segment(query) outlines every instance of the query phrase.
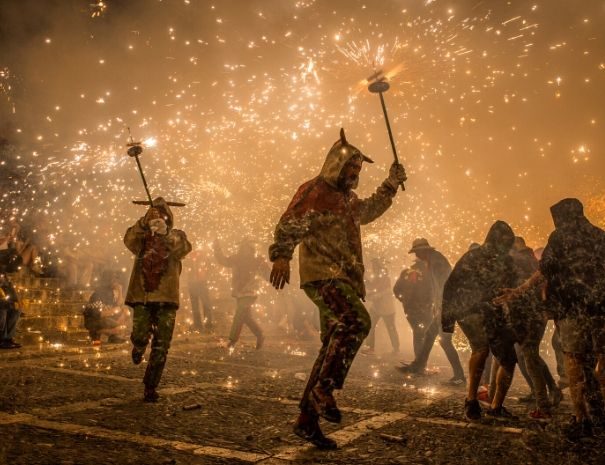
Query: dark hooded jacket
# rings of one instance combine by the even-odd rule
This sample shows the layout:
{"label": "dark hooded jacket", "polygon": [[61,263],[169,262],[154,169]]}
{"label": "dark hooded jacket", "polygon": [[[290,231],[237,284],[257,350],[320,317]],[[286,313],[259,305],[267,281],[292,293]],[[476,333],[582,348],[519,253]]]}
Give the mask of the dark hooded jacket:
{"label": "dark hooded jacket", "polygon": [[428,251],[427,264],[428,264],[427,273],[430,278],[432,299],[433,303],[433,308],[435,315],[439,315],[442,303],[444,286],[452,270],[452,268],[446,257],[440,252],[432,248]]}
{"label": "dark hooded jacket", "polygon": [[181,260],[191,251],[192,247],[183,231],[173,229],[173,214],[164,199],[160,197],[153,201],[155,207],[160,210],[167,223],[168,231],[166,235],[152,234],[142,218],[127,230],[123,241],[127,247],[136,257],[131,275],[125,303],[131,306],[150,303],[163,303],[177,309],[179,305],[179,280],[182,267]]}
{"label": "dark hooded jacket", "polygon": [[560,304],[560,318],[586,311],[590,314],[605,314],[605,231],[591,224],[583,213],[583,207],[579,199],[567,198],[550,207],[556,229],[550,235],[540,262],[540,269],[547,282],[547,298]]}
{"label": "dark hooded jacket", "polygon": [[393,291],[396,297],[403,305],[404,311],[407,316],[415,320],[427,315],[432,316],[433,296],[433,284],[427,272],[428,268],[426,262],[418,260],[408,269],[404,269],[394,286]]}
{"label": "dark hooded jacket", "polygon": [[470,314],[493,309],[491,302],[498,295],[500,289],[514,287],[518,280],[513,261],[509,253],[514,241],[514,233],[508,224],[502,221],[496,221],[490,229],[483,245],[465,253],[457,263],[445,284],[442,309],[442,327],[444,332],[452,333],[456,322],[463,319]]}
{"label": "dark hooded jacket", "polygon": [[355,156],[363,156],[359,150],[344,141],[340,140],[333,145],[327,156],[319,176],[300,186],[286,211],[279,221],[274,234],[274,243],[270,246],[269,253],[272,262],[280,258],[291,260],[296,246],[300,244],[300,260],[299,264],[301,287],[310,282],[337,279],[350,283],[360,297],[365,297],[364,277],[360,226],[372,222],[384,213],[391,205],[396,191],[389,182],[385,181],[371,197],[362,200],[352,191],[344,192],[338,188],[338,179],[345,164]]}
{"label": "dark hooded jacket", "polygon": [[[514,331],[517,342],[523,342],[534,328],[546,325],[547,320],[545,311],[547,311],[542,300],[542,292],[541,288],[535,288],[509,304],[509,321]],[[533,275],[537,271],[539,267],[538,261],[534,254],[533,250],[527,246],[522,238],[516,238],[515,243],[510,252],[514,265],[518,280],[516,285],[520,285]]]}

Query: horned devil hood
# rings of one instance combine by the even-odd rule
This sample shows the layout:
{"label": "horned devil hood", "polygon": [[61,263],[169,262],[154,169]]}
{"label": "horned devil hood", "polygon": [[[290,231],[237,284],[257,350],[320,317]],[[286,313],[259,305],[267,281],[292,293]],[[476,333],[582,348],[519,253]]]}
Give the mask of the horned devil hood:
{"label": "horned devil hood", "polygon": [[364,270],[362,256],[360,225],[373,221],[385,212],[391,204],[396,191],[385,181],[370,198],[360,200],[353,191],[344,192],[338,189],[338,180],[342,170],[348,161],[357,156],[363,161],[372,162],[370,158],[366,156],[357,148],[348,143],[341,128],[340,138],[329,151],[319,176],[300,186],[286,211],[282,216],[275,230],[274,242],[269,249],[270,258],[273,262],[279,258],[291,259],[295,248],[300,243],[300,270],[301,286],[311,282],[337,279],[349,282],[360,296],[366,295],[363,280]]}
{"label": "horned devil hood", "polygon": [[338,179],[342,170],[348,161],[357,156],[360,157],[364,161],[370,163],[374,163],[372,159],[363,154],[358,148],[348,143],[346,139],[344,129],[341,128],[340,133],[340,139],[334,143],[327,155],[323,166],[320,173],[320,177],[326,181],[331,187],[337,187]]}
{"label": "horned devil hood", "polygon": [[[153,206],[158,209],[168,228],[167,234],[153,236],[142,217],[135,224],[128,229],[124,238],[124,243],[135,256],[134,265],[132,271],[126,299],[127,304],[133,306],[150,302],[163,303],[179,308],[179,279],[182,267],[181,260],[191,251],[192,247],[183,231],[173,229],[174,223],[174,216],[168,204],[161,196],[153,200]],[[155,282],[150,285],[150,279]]]}

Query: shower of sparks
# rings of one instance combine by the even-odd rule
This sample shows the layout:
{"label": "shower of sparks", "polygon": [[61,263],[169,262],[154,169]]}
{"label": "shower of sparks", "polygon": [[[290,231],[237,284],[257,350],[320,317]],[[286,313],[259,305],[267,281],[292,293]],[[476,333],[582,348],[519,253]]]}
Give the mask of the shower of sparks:
{"label": "shower of sparks", "polygon": [[107,3],[103,0],[98,0],[94,3],[90,4],[91,12],[91,17],[93,18],[102,16],[106,11],[107,9]]}
{"label": "shower of sparks", "polygon": [[[87,1],[91,13],[74,19],[74,28],[47,27],[19,52],[19,58],[0,67],[0,89],[3,121],[0,163],[9,175],[0,197],[1,222],[4,226],[12,219],[32,226],[48,267],[55,266],[66,249],[76,247],[90,255],[92,261],[127,271],[132,258],[122,243],[123,232],[146,210],[129,202],[141,198],[142,186],[134,165],[125,153],[127,125],[146,148],[140,157],[152,194],[188,204],[175,210],[176,226],[187,232],[196,249],[208,251],[215,237],[232,250],[243,237],[255,237],[259,253],[265,255],[275,223],[299,184],[316,176],[341,126],[349,139],[377,161],[362,172],[359,195],[368,196],[386,175],[392,156],[377,99],[367,92],[367,76],[380,67],[392,84],[387,99],[395,138],[409,176],[408,188],[384,217],[364,229],[365,256],[384,256],[393,276],[412,258],[406,252],[413,238],[423,235],[454,262],[473,240],[481,242],[491,221],[504,218],[535,247],[543,244],[551,228],[547,206],[564,196],[577,195],[586,200],[588,214],[599,209],[605,182],[594,174],[603,166],[601,128],[604,110],[591,95],[600,95],[605,78],[602,19],[597,2],[587,1],[567,13],[517,0],[488,9],[483,3],[452,9],[437,0],[428,0],[402,10],[401,2],[383,2],[377,5],[355,1],[286,1],[276,10],[271,2],[135,2]],[[230,273],[217,268],[210,286],[224,286]],[[60,5],[48,15],[83,15]]]}

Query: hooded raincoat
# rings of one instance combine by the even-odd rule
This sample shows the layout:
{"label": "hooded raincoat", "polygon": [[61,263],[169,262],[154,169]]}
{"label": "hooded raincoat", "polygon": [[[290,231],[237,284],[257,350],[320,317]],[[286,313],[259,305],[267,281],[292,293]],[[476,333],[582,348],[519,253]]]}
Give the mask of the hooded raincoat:
{"label": "hooded raincoat", "polygon": [[561,304],[563,314],[558,317],[575,316],[581,310],[596,315],[605,315],[605,231],[590,223],[583,213],[583,206],[579,200],[572,198],[562,200],[550,208],[555,225],[555,229],[549,237],[548,242],[540,261],[540,270],[547,282],[547,296]]}
{"label": "hooded raincoat", "polygon": [[338,188],[338,179],[345,164],[355,156],[363,156],[359,150],[344,141],[337,141],[327,155],[319,176],[301,185],[279,222],[274,233],[274,241],[269,250],[271,262],[281,258],[291,260],[296,246],[300,244],[300,275],[301,287],[308,283],[329,280],[341,280],[349,283],[361,298],[365,298],[364,275],[360,226],[372,222],[380,216],[391,206],[396,190],[386,179],[368,199],[359,199],[353,191],[344,192]]}
{"label": "hooded raincoat", "polygon": [[[153,201],[154,207],[158,208],[168,227],[167,235],[153,235],[145,223],[144,218],[140,219],[126,231],[124,242],[127,247],[136,257],[131,275],[125,303],[130,306],[143,305],[150,303],[163,303],[177,309],[179,305],[179,280],[182,267],[181,261],[192,249],[191,245],[183,231],[173,229],[173,215],[169,207],[163,198],[159,197]],[[156,242],[155,252],[150,250],[151,242]]]}
{"label": "hooded raincoat", "polygon": [[491,301],[497,296],[501,289],[514,287],[518,280],[513,260],[509,253],[511,247],[514,241],[514,234],[509,225],[502,221],[497,221],[490,229],[482,246],[468,251],[462,257],[456,264],[445,285],[443,294],[442,317],[442,327],[444,332],[452,333],[456,322],[463,319],[470,314],[487,310],[492,307]]}

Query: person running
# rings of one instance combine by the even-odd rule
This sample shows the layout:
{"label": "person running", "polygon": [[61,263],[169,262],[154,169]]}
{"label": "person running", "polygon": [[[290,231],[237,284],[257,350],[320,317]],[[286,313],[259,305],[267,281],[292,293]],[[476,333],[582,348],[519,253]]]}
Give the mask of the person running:
{"label": "person running", "polygon": [[360,227],[377,219],[390,207],[399,187],[407,179],[402,165],[394,163],[389,170],[389,175],[372,196],[361,201],[353,191],[358,185],[363,162],[372,163],[359,149],[347,142],[343,128],[339,140],[330,148],[319,176],[301,185],[275,228],[274,242],[268,250],[273,266],[269,280],[276,289],[281,289],[289,282],[290,264],[295,249],[300,243],[299,266],[301,287],[318,308],[320,313],[322,346],[312,369],[300,403],[300,413],[294,427],[295,434],[323,449],[333,449],[338,446],[332,439],[325,437],[319,426],[319,415],[331,422],[341,422],[341,413],[332,394],[335,389],[342,389],[348,372],[357,352],[371,329],[370,317],[362,301],[365,296],[364,275]]}
{"label": "person running", "polygon": [[256,337],[256,349],[260,350],[264,343],[264,335],[262,329],[253,315],[253,306],[257,298],[259,287],[257,277],[269,273],[269,268],[265,260],[257,255],[253,243],[247,239],[243,241],[234,255],[226,256],[223,252],[217,239],[214,244],[214,250],[215,258],[218,264],[232,269],[232,295],[236,301],[236,308],[229,337],[228,348],[233,349],[239,340],[244,324],[248,327]]}
{"label": "person running", "polygon": [[127,230],[124,239],[125,246],[135,255],[135,259],[126,296],[126,304],[133,308],[133,325],[131,339],[133,345],[132,360],[135,365],[139,365],[151,340],[151,352],[143,380],[144,386],[144,402],[156,402],[159,397],[156,390],[162,376],[174,330],[176,315],[179,305],[179,279],[182,267],[181,260],[193,249],[184,232],[173,228],[174,218],[168,204],[162,197],[157,197],[153,202],[146,214]]}

